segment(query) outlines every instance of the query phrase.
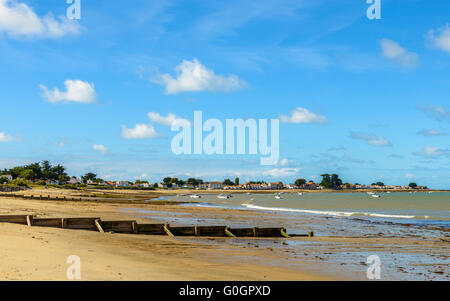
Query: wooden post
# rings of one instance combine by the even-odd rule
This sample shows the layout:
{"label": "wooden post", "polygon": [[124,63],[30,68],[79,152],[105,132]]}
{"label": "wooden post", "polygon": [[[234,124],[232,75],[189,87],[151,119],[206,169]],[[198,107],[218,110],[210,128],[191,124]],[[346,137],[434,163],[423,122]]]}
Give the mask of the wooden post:
{"label": "wooden post", "polygon": [[164,230],[167,235],[171,237],[175,237],[174,236],[169,229],[167,224],[164,225]]}
{"label": "wooden post", "polygon": [[308,235],[308,237],[313,237],[314,236],[314,232],[309,232]]}
{"label": "wooden post", "polygon": [[196,236],[200,235],[199,234],[198,228],[196,224],[194,230],[195,237]]}
{"label": "wooden post", "polygon": [[225,233],[230,237],[236,238],[236,237],[228,228],[227,226],[225,229]]}
{"label": "wooden post", "polygon": [[290,236],[286,233],[284,229],[281,229],[280,232],[282,237],[286,238],[290,238]]}
{"label": "wooden post", "polygon": [[100,220],[96,219],[98,220],[95,220],[95,224],[99,232],[104,233],[104,231],[100,223]]}
{"label": "wooden post", "polygon": [[26,218],[27,222],[27,226],[31,227],[32,225],[31,219],[30,216],[27,216]]}
{"label": "wooden post", "polygon": [[137,223],[133,221],[132,224],[132,232],[133,234],[137,234],[138,232]]}
{"label": "wooden post", "polygon": [[61,221],[61,228],[66,228],[66,219],[62,218]]}

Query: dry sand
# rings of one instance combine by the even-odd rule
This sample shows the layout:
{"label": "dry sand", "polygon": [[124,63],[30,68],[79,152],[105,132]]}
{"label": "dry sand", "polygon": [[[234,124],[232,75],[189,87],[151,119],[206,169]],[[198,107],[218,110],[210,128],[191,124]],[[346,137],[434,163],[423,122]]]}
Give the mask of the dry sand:
{"label": "dry sand", "polygon": [[[265,249],[230,246],[225,239],[189,238],[117,234],[105,234],[87,231],[32,227],[9,224],[0,224],[0,241],[1,249],[0,280],[67,280],[66,271],[69,266],[66,262],[68,256],[75,255],[80,257],[82,268],[82,280],[260,280],[331,280],[332,278],[321,275],[290,268],[273,265],[273,254]],[[2,198],[0,202],[0,214],[31,214],[43,217],[57,217],[98,216],[109,219],[126,219],[127,217],[118,212],[120,205],[60,202],[12,199]]]}
{"label": "dry sand", "polygon": [[[114,204],[94,202],[77,202],[47,201],[0,198],[0,215],[28,214],[40,217],[100,217],[106,220],[136,220],[140,222],[169,222],[173,224],[194,223],[237,224],[242,222],[256,226],[294,225],[306,232],[311,230],[319,232],[319,236],[312,238],[273,239],[251,238],[213,238],[152,236],[121,234],[107,234],[85,231],[32,227],[0,223],[0,280],[67,280],[66,271],[69,266],[66,262],[67,256],[76,255],[81,258],[82,270],[82,280],[367,280],[365,260],[370,253],[383,255],[383,280],[449,280],[449,258],[448,237],[428,236],[428,231],[422,234],[404,227],[389,232],[391,228],[364,224],[355,228],[341,225],[339,221],[325,218],[297,216],[290,221],[276,214],[226,209],[144,204]],[[378,231],[386,231],[382,236]]]}

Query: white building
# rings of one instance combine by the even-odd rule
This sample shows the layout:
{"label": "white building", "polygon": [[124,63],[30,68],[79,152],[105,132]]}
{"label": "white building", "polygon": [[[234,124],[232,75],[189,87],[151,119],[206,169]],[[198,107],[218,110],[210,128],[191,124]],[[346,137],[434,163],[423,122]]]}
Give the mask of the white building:
{"label": "white building", "polygon": [[218,189],[222,189],[223,185],[221,182],[209,182],[208,184],[207,182],[208,188],[208,189],[213,190]]}
{"label": "white building", "polygon": [[10,183],[13,179],[14,178],[10,175],[0,175],[0,178],[7,178]]}

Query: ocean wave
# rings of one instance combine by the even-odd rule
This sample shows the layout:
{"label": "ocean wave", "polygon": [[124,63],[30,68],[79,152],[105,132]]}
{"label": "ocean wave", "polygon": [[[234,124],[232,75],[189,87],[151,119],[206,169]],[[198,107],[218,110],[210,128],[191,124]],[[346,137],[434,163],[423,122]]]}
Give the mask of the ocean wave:
{"label": "ocean wave", "polygon": [[429,216],[421,216],[421,217],[409,215],[404,215],[382,214],[378,213],[356,212],[334,211],[311,210],[303,209],[284,208],[272,207],[264,207],[245,203],[241,205],[249,209],[274,211],[287,212],[306,213],[322,215],[342,217],[366,216],[375,217],[389,218],[408,219],[420,218],[428,220]]}

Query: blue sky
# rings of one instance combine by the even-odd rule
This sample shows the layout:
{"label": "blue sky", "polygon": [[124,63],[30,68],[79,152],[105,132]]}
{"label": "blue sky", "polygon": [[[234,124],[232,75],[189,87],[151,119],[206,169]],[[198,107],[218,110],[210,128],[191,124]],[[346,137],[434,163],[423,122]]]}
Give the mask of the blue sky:
{"label": "blue sky", "polygon": [[[0,0],[0,96],[2,117],[0,121],[0,168],[47,159],[66,165],[71,176],[93,171],[105,179],[145,179],[155,182],[165,176],[200,177],[209,180],[232,178],[267,180],[280,179],[287,183],[299,178],[318,180],[321,173],[339,173],[344,181],[366,183],[381,181],[391,184],[407,184],[412,181],[435,188],[449,188],[450,148],[450,77],[450,3],[445,0],[382,0],[382,20],[370,20],[366,17],[367,3],[363,0],[319,1],[285,0],[237,1],[131,1],[81,0],[81,20],[73,21],[65,19],[67,5],[64,0]],[[174,133],[169,129],[172,118],[193,119],[194,110],[202,110],[205,118],[280,118],[280,162],[275,166],[259,166],[259,156],[245,155],[173,155],[170,146]]]}

